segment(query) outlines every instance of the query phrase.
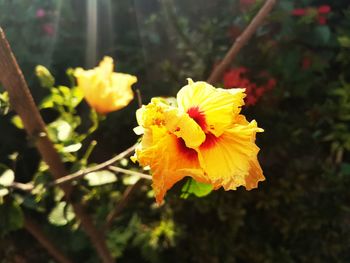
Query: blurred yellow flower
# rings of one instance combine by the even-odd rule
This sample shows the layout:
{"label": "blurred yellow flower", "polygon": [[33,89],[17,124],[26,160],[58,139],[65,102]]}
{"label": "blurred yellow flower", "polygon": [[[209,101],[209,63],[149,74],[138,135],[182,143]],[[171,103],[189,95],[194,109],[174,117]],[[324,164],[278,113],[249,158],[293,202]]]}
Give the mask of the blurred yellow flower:
{"label": "blurred yellow flower", "polygon": [[86,70],[79,68],[75,69],[74,75],[77,79],[77,86],[82,89],[85,98],[89,105],[101,114],[106,114],[112,111],[118,110],[128,105],[134,96],[131,86],[138,81],[136,77],[128,74],[113,72],[114,66],[112,57],[104,57],[97,68]]}
{"label": "blurred yellow flower", "polygon": [[155,98],[147,105],[138,110],[136,114],[139,126],[134,131],[139,134],[143,134],[141,142],[138,146],[134,157],[141,165],[150,167],[153,175],[153,185],[157,203],[162,202],[165,194],[174,184],[186,176],[190,176],[197,181],[213,185],[214,189],[222,187],[226,190],[233,190],[240,186],[244,186],[249,190],[257,187],[258,182],[265,179],[257,158],[259,150],[255,143],[256,132],[262,132],[262,128],[258,128],[255,120],[248,122],[243,115],[240,115],[241,107],[244,103],[244,89],[234,89],[230,90],[218,89],[205,82],[194,82],[189,79],[189,83],[180,90],[177,95],[177,106],[171,105],[165,99]]}

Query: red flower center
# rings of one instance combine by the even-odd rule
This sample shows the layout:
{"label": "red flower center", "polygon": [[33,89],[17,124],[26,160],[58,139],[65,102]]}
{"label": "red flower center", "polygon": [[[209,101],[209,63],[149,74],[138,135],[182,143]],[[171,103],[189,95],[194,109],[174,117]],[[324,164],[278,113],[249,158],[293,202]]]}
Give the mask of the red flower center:
{"label": "red flower center", "polygon": [[195,106],[188,109],[187,112],[192,119],[201,127],[203,131],[206,131],[207,125],[205,116],[204,112],[200,110],[198,106]]}
{"label": "red flower center", "polygon": [[200,147],[205,149],[209,149],[213,147],[214,145],[215,147],[215,145],[218,140],[218,138],[214,135],[210,133],[208,133],[207,135],[206,133],[206,138],[205,140]]}
{"label": "red flower center", "polygon": [[196,160],[197,158],[197,152],[193,149],[187,147],[184,140],[181,138],[177,138],[177,146],[180,153],[183,154],[184,157],[189,160]]}

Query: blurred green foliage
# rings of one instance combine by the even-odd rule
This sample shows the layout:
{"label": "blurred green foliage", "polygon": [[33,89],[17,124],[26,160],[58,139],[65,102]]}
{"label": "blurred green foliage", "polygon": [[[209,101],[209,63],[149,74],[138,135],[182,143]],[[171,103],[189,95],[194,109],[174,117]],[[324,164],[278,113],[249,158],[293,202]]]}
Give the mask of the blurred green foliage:
{"label": "blurred green foliage", "polygon": [[[146,183],[142,184],[125,211],[116,218],[107,234],[108,244],[114,256],[122,262],[265,262],[349,262],[350,226],[350,153],[350,7],[347,0],[330,1],[322,0],[280,0],[269,17],[233,63],[232,67],[244,66],[249,69],[249,78],[259,83],[259,74],[264,70],[277,81],[276,87],[265,94],[257,104],[243,109],[249,120],[255,118],[265,131],[257,137],[261,152],[259,156],[266,178],[259,188],[249,192],[242,189],[229,192],[221,190],[211,192],[208,187],[189,181],[177,185],[171,190],[162,206],[155,206],[150,186]],[[131,129],[136,125],[134,117],[136,102],[125,109],[102,118],[89,109],[76,88],[69,69],[66,73],[65,68],[84,65],[85,45],[85,1],[36,1],[0,1],[0,10],[8,10],[0,19],[23,69],[30,82],[51,136],[68,168],[73,172],[106,159],[128,147],[137,140]],[[174,96],[188,77],[198,80],[205,80],[213,68],[256,13],[263,1],[225,0],[212,1],[176,0],[140,1],[116,0],[111,2],[113,17],[113,46],[107,50],[99,41],[99,56],[111,55],[117,58],[117,68],[138,76],[138,84],[145,104],[153,96]],[[86,262],[98,262],[70,207],[62,198],[62,192],[55,188],[46,189],[46,184],[51,180],[46,165],[42,163],[31,142],[26,139],[18,118],[8,110],[8,97],[3,93],[0,97],[1,118],[0,157],[1,168],[0,173],[0,215],[0,258],[11,263],[18,254],[34,262],[49,258],[38,244],[37,253],[33,253],[33,238],[22,229],[23,214],[29,214],[43,225],[45,231],[74,259]],[[79,181],[74,198],[86,203],[99,225],[103,224],[108,214],[121,200],[123,191],[136,180],[125,175],[116,175],[108,171],[102,171]],[[8,188],[6,184],[12,180],[11,174],[20,182],[33,182],[35,191],[31,194]],[[50,68],[55,78],[47,74],[38,81],[31,77],[37,64],[42,64]],[[56,21],[54,38],[40,29],[42,25]],[[325,23],[319,19],[319,6],[330,5],[331,11],[324,15]],[[137,170],[129,161],[123,160],[119,165],[125,168]],[[47,11],[47,18],[38,18],[36,11],[41,8]],[[292,15],[295,9],[311,10],[302,15]],[[61,11],[57,21],[56,9]]]}

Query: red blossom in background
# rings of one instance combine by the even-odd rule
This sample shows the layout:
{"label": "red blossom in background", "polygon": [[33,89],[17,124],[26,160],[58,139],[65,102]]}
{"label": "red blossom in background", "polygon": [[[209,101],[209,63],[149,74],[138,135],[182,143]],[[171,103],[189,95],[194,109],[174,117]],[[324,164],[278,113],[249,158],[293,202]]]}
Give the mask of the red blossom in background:
{"label": "red blossom in background", "polygon": [[309,69],[311,67],[312,63],[312,61],[310,57],[304,57],[302,60],[302,69],[305,70]]}
{"label": "red blossom in background", "polygon": [[243,74],[247,72],[247,69],[243,67],[238,67],[240,68],[236,68],[229,71],[224,75],[224,80],[223,78],[224,84],[224,86],[227,88],[235,88],[242,87],[248,79],[243,78]]}
{"label": "red blossom in background", "polygon": [[327,24],[327,19],[326,15],[331,12],[331,7],[327,5],[323,5],[318,8],[318,14],[317,18],[318,22],[320,25],[324,25]]}
{"label": "red blossom in background", "polygon": [[299,9],[295,9],[292,11],[292,15],[295,16],[303,16],[307,14],[306,9],[298,8]]}
{"label": "red blossom in background", "polygon": [[293,10],[292,10],[291,14],[294,16],[302,16],[313,15],[318,23],[318,24],[323,25],[327,24],[327,16],[331,11],[331,7],[328,5],[321,5],[323,6],[319,6],[316,10],[316,8],[308,7],[310,8],[297,8]]}
{"label": "red blossom in background", "polygon": [[38,18],[42,18],[46,16],[46,11],[44,9],[40,8],[41,9],[37,9],[36,13],[36,17]]}
{"label": "red blossom in background", "polygon": [[49,23],[47,23],[43,25],[42,28],[43,32],[48,36],[53,36],[55,34],[55,30],[53,25]]}
{"label": "red blossom in background", "polygon": [[320,6],[318,9],[318,13],[321,14],[326,14],[330,13],[331,9],[330,6],[326,5],[322,5],[324,6]]}
{"label": "red blossom in background", "polygon": [[324,25],[327,24],[327,18],[320,15],[317,17],[318,22],[320,25]]}
{"label": "red blossom in background", "polygon": [[255,105],[264,94],[267,91],[273,89],[276,85],[276,81],[273,77],[272,79],[267,72],[263,72],[259,75],[268,79],[265,84],[259,86],[251,81],[246,77],[246,73],[250,70],[244,67],[235,68],[230,70],[226,72],[223,78],[224,88],[245,88],[247,96],[245,99],[247,106]]}

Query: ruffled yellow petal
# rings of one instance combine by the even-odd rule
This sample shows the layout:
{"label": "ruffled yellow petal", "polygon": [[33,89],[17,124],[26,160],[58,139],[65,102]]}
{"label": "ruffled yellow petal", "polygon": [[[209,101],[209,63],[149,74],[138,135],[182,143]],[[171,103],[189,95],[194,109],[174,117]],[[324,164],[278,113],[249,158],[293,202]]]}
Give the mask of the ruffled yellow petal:
{"label": "ruffled yellow petal", "polygon": [[244,89],[230,89],[232,90],[217,89],[208,83],[200,81],[198,82],[194,82],[189,79],[189,83],[180,90],[177,95],[177,98],[179,109],[189,114],[202,128],[205,132],[209,132],[218,137],[232,124],[234,119],[239,113],[244,102]]}
{"label": "ruffled yellow petal", "polygon": [[250,166],[249,173],[245,180],[245,188],[248,190],[250,190],[258,187],[258,182],[266,180],[265,179],[263,172],[257,159],[256,158],[250,161]]}
{"label": "ruffled yellow petal", "polygon": [[153,180],[153,186],[157,203],[161,203],[167,190],[171,188],[176,183],[186,176],[191,176],[197,178],[202,178],[204,173],[203,172],[199,165],[197,154],[193,149],[187,148],[182,140],[169,132],[164,127],[154,126],[146,129],[140,145],[136,152],[136,158],[142,166],[148,166],[151,168]]}
{"label": "ruffled yellow petal", "polygon": [[114,69],[114,63],[112,58],[107,56],[105,56],[99,64],[99,65],[95,70],[99,71],[99,75],[100,75],[102,79],[108,79],[109,77],[112,73]]}
{"label": "ruffled yellow petal", "polygon": [[165,126],[171,133],[184,140],[186,146],[191,148],[195,148],[200,146],[204,142],[205,138],[205,134],[200,126],[191,118],[186,113],[180,112],[177,108],[173,108],[173,109],[165,111],[164,115],[165,119]]}
{"label": "ruffled yellow petal", "polygon": [[113,73],[112,76],[112,88],[107,96],[109,97],[113,97],[112,102],[111,104],[106,104],[108,105],[112,105],[107,108],[108,112],[118,110],[125,107],[126,106],[131,102],[134,97],[134,95],[131,86],[137,82],[137,78],[134,76],[128,74],[122,73]]}
{"label": "ruffled yellow petal", "polygon": [[[257,169],[251,165],[256,165],[256,157],[259,149],[255,144],[255,133],[261,131],[257,126],[256,122],[252,121],[247,125],[236,124],[232,127],[224,132],[221,136],[217,137],[209,133],[205,142],[200,147],[198,151],[199,155],[200,164],[206,173],[214,188],[224,187],[225,190],[235,189],[239,186],[243,185],[246,186],[246,179],[248,178],[249,187],[253,186],[255,178],[262,180],[260,175],[255,176]],[[251,177],[247,177],[251,174]]]}
{"label": "ruffled yellow petal", "polygon": [[81,68],[77,68],[74,73],[77,80],[78,87],[84,92],[84,96],[89,105],[102,115],[112,111],[118,110],[128,105],[133,98],[133,94],[131,86],[138,81],[136,77],[128,74],[118,73],[113,72],[114,65],[113,64],[113,59],[109,57],[105,57],[96,68],[89,70],[84,70]]}
{"label": "ruffled yellow petal", "polygon": [[153,98],[150,103],[146,106],[142,106],[136,113],[138,124],[143,127],[149,127],[152,125],[164,126],[169,132],[175,135],[179,138],[183,139],[187,147],[193,148],[197,147],[203,143],[205,139],[205,134],[201,128],[189,115],[170,105],[160,98]]}

